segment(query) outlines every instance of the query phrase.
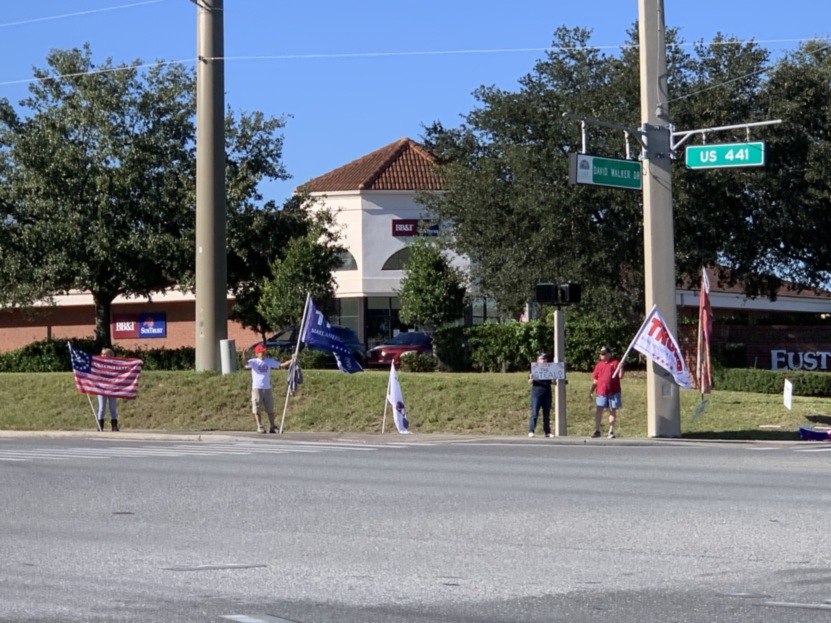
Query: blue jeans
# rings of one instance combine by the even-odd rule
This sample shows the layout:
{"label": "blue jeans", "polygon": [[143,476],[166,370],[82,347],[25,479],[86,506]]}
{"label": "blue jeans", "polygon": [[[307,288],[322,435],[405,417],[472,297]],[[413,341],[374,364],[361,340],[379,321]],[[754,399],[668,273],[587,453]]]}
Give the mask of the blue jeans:
{"label": "blue jeans", "polygon": [[116,403],[117,399],[115,396],[106,396],[98,395],[98,411],[97,416],[98,420],[104,420],[108,404],[111,420],[118,420]]}
{"label": "blue jeans", "polygon": [[550,416],[552,401],[552,393],[550,388],[542,388],[532,387],[531,396],[531,411],[529,423],[529,432],[534,432],[536,428],[539,411],[542,408],[543,416],[543,428],[545,434],[551,434],[550,421]]}

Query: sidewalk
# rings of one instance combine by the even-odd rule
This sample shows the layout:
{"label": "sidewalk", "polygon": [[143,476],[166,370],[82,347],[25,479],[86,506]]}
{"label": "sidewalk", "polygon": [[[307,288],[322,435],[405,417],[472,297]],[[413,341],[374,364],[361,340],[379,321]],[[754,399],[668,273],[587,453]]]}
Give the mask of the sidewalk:
{"label": "sidewalk", "polygon": [[570,436],[550,438],[541,437],[529,439],[524,433],[518,436],[442,434],[428,434],[416,433],[408,435],[393,433],[313,432],[298,432],[286,431],[282,434],[261,434],[254,431],[174,431],[123,429],[119,432],[88,430],[35,430],[31,431],[13,430],[0,430],[0,439],[20,437],[35,438],[83,438],[128,441],[177,441],[215,443],[247,440],[262,441],[285,441],[313,443],[391,444],[491,443],[536,445],[654,445],[751,444],[763,447],[776,447],[800,445],[811,447],[822,447],[822,441],[787,440],[696,439],[692,438],[636,438],[594,439],[583,436]]}

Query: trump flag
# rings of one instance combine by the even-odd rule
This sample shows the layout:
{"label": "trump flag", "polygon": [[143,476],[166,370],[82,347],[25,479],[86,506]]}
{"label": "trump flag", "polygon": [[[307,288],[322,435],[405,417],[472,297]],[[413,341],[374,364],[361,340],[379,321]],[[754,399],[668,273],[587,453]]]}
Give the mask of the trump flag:
{"label": "trump flag", "polygon": [[686,389],[692,387],[685,361],[677,342],[656,307],[654,306],[636,335],[636,336],[629,348],[633,347],[670,373],[678,385]]}
{"label": "trump flag", "polygon": [[129,358],[111,357],[100,355],[93,355],[74,349],[70,345],[70,355],[76,388],[80,393],[110,396],[127,399],[136,399],[138,382],[142,366],[142,360],[137,358]]}
{"label": "trump flag", "polygon": [[363,370],[350,349],[337,335],[332,329],[331,325],[317,308],[309,296],[301,336],[301,341],[314,348],[331,352],[335,358],[339,369],[344,372],[355,373]]}

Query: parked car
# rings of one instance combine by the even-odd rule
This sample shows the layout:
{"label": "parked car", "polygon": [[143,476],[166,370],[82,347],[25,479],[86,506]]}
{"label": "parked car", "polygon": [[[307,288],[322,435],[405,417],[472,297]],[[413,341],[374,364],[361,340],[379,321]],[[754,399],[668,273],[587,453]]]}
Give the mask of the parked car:
{"label": "parked car", "polygon": [[411,353],[432,354],[432,339],[429,333],[417,331],[402,332],[385,343],[374,347],[367,352],[367,367],[388,367],[392,361],[399,368],[401,356]]}
{"label": "parked car", "polygon": [[[272,351],[285,355],[290,355],[294,353],[298,337],[299,327],[290,327],[276,333],[265,340],[265,346]],[[364,368],[365,360],[364,345],[352,329],[344,326],[332,325],[332,330],[351,351],[353,355],[360,365]],[[333,354],[328,363],[329,367],[337,367]],[[264,343],[261,341],[251,345],[251,351],[256,345]],[[314,345],[308,348],[317,349]]]}

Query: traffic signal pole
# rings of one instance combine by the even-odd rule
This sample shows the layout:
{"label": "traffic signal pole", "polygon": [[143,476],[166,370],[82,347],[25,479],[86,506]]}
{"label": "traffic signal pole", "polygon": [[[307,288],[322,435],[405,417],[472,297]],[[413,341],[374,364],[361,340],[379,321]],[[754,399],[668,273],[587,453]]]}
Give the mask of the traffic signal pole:
{"label": "traffic signal pole", "polygon": [[[645,309],[649,310],[656,304],[670,332],[677,336],[677,323],[674,236],[671,175],[672,135],[669,120],[665,36],[664,0],[639,0],[640,84],[643,150],[643,187],[645,278]],[[677,437],[681,434],[679,388],[657,364],[649,360],[647,367],[647,421],[649,437]]]}

